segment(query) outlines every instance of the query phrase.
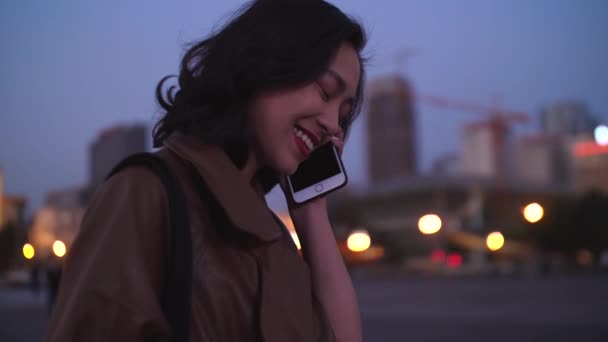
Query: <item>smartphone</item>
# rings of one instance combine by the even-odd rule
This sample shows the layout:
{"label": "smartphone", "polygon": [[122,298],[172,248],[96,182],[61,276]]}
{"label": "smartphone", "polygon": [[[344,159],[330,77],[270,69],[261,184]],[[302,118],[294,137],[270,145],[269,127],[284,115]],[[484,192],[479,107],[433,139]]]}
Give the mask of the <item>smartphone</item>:
{"label": "smartphone", "polygon": [[288,186],[292,197],[295,203],[301,204],[323,195],[341,188],[347,184],[347,175],[338,151],[334,144],[330,142],[314,150],[309,157],[301,163],[296,171],[293,175],[287,177]]}

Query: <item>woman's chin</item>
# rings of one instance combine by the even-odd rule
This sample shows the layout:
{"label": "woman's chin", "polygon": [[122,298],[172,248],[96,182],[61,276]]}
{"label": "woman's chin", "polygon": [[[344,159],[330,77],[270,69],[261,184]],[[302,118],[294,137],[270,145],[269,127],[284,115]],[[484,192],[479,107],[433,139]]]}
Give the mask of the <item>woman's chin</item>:
{"label": "woman's chin", "polygon": [[282,177],[290,176],[296,172],[301,162],[302,161],[297,159],[291,155],[284,155],[280,158],[276,158],[267,164],[276,171]]}
{"label": "woman's chin", "polygon": [[285,163],[278,168],[278,172],[279,172],[281,176],[289,176],[295,173],[296,172],[298,167],[299,167],[299,163],[295,162],[291,162],[289,163]]}

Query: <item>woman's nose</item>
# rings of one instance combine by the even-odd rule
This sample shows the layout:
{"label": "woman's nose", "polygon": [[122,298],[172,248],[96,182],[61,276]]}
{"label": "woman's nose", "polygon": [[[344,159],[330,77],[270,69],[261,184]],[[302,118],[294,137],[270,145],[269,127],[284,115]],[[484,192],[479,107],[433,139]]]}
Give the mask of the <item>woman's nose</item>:
{"label": "woman's nose", "polygon": [[318,123],[321,128],[322,132],[324,138],[331,136],[341,137],[342,133],[342,129],[339,124],[339,115],[335,114],[326,114],[318,117],[317,120]]}

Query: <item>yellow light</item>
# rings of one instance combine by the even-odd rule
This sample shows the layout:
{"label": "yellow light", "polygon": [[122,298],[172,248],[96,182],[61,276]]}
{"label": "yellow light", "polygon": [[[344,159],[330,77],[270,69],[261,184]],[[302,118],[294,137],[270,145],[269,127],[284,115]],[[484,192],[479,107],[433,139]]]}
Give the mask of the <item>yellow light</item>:
{"label": "yellow light", "polygon": [[354,230],[350,235],[347,240],[347,245],[348,249],[354,252],[362,252],[368,250],[371,245],[371,239],[367,231],[363,230]]}
{"label": "yellow light", "polygon": [[503,235],[499,232],[494,232],[489,234],[486,240],[487,247],[492,251],[496,251],[502,248],[504,245],[505,240]]}
{"label": "yellow light", "polygon": [[53,244],[53,251],[55,255],[59,257],[63,257],[66,253],[66,247],[64,243],[62,241],[56,240]]}
{"label": "yellow light", "polygon": [[442,226],[442,222],[439,216],[433,214],[429,214],[421,217],[418,222],[418,227],[420,231],[424,234],[435,234],[440,230]]}
{"label": "yellow light", "polygon": [[543,218],[544,214],[544,210],[542,206],[540,204],[536,203],[531,203],[526,206],[523,211],[524,218],[529,222],[531,223],[535,223],[539,221]]}
{"label": "yellow light", "polygon": [[22,251],[25,258],[29,260],[33,258],[35,255],[35,251],[34,247],[30,244],[28,243],[23,246]]}
{"label": "yellow light", "polygon": [[290,234],[298,250],[302,249],[301,248],[301,246],[297,233],[292,231]]}

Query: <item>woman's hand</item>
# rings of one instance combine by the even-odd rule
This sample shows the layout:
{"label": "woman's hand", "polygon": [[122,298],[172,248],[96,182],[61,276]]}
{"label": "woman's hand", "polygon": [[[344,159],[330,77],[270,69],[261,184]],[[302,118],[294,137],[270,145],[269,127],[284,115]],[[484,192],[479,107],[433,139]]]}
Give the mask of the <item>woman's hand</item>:
{"label": "woman's hand", "polygon": [[[362,342],[361,317],[353,285],[338,247],[328,215],[325,196],[321,196],[301,205],[295,204],[291,198],[286,182],[282,180],[281,185],[288,201],[290,214],[297,232],[302,248],[302,255],[310,267],[312,284],[314,296],[318,299],[325,311],[337,341]],[[342,140],[337,138],[330,139],[336,145],[341,155],[343,148]]]}

